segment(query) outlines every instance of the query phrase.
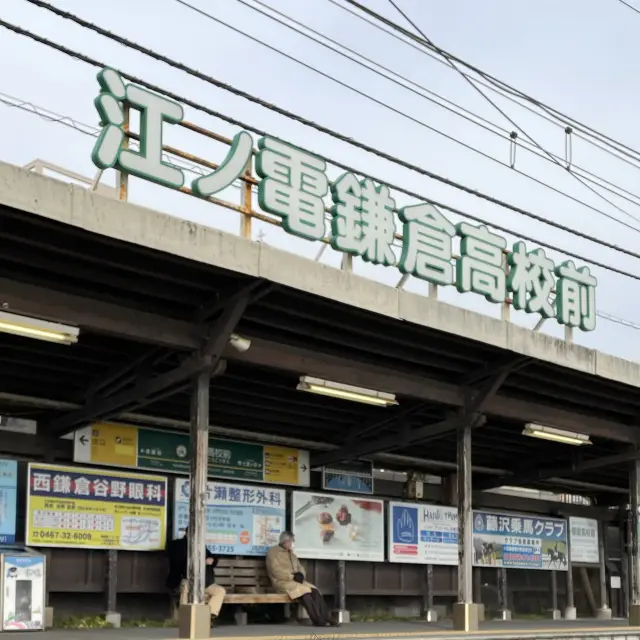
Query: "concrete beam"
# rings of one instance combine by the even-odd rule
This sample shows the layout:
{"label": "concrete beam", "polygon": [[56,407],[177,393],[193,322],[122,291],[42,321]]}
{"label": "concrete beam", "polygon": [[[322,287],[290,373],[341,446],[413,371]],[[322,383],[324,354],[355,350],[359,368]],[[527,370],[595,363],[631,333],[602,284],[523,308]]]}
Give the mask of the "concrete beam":
{"label": "concrete beam", "polygon": [[84,188],[33,173],[6,163],[0,163],[0,206],[9,207],[120,241],[134,244],[235,272],[256,277],[368,311],[472,340],[526,356],[640,388],[640,364],[605,354],[503,321],[447,304],[429,297],[398,289],[256,242],[132,204],[103,197]]}

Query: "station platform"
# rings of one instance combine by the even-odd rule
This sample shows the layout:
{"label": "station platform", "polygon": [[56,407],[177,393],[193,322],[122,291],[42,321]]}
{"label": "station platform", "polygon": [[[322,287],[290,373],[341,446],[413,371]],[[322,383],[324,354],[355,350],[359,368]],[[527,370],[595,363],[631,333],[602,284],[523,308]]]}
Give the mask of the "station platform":
{"label": "station platform", "polygon": [[[446,620],[433,625],[417,621],[409,622],[382,622],[354,623],[338,628],[319,629],[295,624],[278,625],[222,626],[212,628],[211,637],[229,640],[252,640],[259,638],[266,640],[329,640],[352,639],[356,640],[397,639],[428,640],[440,638],[455,640],[466,638],[477,640],[564,639],[579,640],[583,638],[609,640],[614,638],[624,640],[640,640],[640,627],[630,627],[625,619],[605,621],[584,619],[579,621],[532,621],[484,622],[478,632],[464,633],[451,630],[451,622]],[[177,628],[128,628],[124,629],[53,629],[45,631],[47,640],[169,640],[177,638]],[[42,632],[22,632],[17,635],[23,640],[43,640]]]}

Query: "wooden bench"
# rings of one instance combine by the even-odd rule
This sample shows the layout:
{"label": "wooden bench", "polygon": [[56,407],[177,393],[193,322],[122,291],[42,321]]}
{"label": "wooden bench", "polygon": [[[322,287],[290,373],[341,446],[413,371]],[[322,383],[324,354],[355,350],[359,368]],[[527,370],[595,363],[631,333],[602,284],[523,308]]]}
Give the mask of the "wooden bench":
{"label": "wooden bench", "polygon": [[240,559],[228,558],[221,558],[215,572],[216,576],[216,584],[224,587],[227,593],[224,599],[224,604],[288,604],[292,602],[288,595],[274,592],[266,570],[265,558]]}
{"label": "wooden bench", "polygon": [[[285,618],[290,618],[290,605],[292,601],[287,594],[275,593],[268,577],[264,558],[237,558],[225,557],[220,559],[215,571],[215,583],[226,590],[224,605],[238,605],[238,609],[235,614],[237,624],[246,624],[246,613],[242,610],[242,605],[261,604],[285,604]],[[187,603],[187,591],[182,591],[179,595],[179,603]],[[177,618],[177,607],[172,614]]]}

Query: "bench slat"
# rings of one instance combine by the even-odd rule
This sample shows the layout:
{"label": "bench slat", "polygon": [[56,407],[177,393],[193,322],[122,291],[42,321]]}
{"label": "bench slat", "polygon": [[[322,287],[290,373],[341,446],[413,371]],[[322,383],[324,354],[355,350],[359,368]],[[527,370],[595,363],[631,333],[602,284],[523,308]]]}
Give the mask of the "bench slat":
{"label": "bench slat", "polygon": [[227,594],[224,599],[224,604],[260,604],[289,603],[291,602],[290,598],[285,594]]}

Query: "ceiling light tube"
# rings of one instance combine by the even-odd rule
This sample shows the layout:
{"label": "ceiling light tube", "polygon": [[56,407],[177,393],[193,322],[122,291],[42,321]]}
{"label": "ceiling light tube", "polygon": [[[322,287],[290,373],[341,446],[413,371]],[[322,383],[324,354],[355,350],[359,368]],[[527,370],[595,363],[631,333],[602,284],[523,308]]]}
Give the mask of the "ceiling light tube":
{"label": "ceiling light tube", "polygon": [[61,344],[68,345],[78,342],[79,328],[38,319],[6,312],[0,310],[0,332],[25,337]]}
{"label": "ceiling light tube", "polygon": [[592,443],[587,434],[576,433],[533,423],[525,424],[525,429],[522,431],[523,435],[576,446],[591,445]]}
{"label": "ceiling light tube", "polygon": [[302,376],[297,386],[297,390],[357,402],[378,406],[398,405],[394,394],[386,393],[320,379],[307,376]]}

